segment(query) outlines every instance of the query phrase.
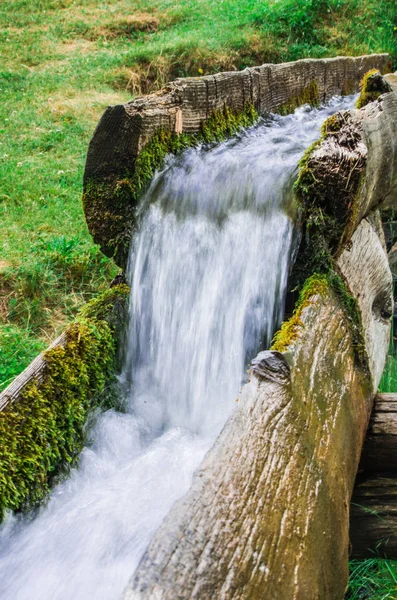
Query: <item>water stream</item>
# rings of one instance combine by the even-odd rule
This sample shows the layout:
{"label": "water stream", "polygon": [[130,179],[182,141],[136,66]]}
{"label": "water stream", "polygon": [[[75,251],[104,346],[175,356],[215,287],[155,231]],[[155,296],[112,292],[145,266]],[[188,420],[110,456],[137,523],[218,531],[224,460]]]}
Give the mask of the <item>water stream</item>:
{"label": "water stream", "polygon": [[302,152],[318,137],[319,126],[330,113],[351,106],[351,98],[333,100],[327,107],[313,110],[304,107],[287,117],[272,116],[232,140],[211,149],[197,148],[169,160],[164,170],[155,177],[142,205],[147,207],[131,247],[129,274],[132,289],[125,366],[121,379],[127,394],[127,411],[121,414],[112,410],[98,416],[90,432],[91,443],[83,450],[78,468],[73,469],[70,477],[53,490],[50,501],[34,516],[9,516],[0,529],[0,599],[7,600],[107,600],[119,598],[150,540],[174,501],[187,491],[194,472],[233,409],[251,357],[268,345],[282,317],[293,231],[292,181]]}

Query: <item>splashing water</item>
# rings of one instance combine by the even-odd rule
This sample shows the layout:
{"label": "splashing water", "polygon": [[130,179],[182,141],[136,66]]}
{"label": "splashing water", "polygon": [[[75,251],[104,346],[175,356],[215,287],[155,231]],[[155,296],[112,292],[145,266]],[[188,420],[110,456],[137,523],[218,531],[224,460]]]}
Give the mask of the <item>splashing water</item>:
{"label": "splashing water", "polygon": [[93,443],[83,450],[78,468],[53,490],[51,498],[35,518],[10,516],[0,529],[0,599],[5,600],[105,600],[118,599],[150,540],[174,501],[187,491],[194,472],[233,409],[250,358],[269,343],[282,315],[293,233],[291,183],[304,149],[318,137],[319,127],[327,116],[352,104],[352,98],[334,99],[327,107],[314,110],[303,107],[290,116],[269,118],[236,138],[211,149],[197,148],[170,159],[163,172],[156,176],[142,203],[145,209],[140,232],[132,242],[129,269],[132,288],[125,368],[121,379],[128,390],[128,412],[122,414],[111,410],[99,416],[90,434]]}

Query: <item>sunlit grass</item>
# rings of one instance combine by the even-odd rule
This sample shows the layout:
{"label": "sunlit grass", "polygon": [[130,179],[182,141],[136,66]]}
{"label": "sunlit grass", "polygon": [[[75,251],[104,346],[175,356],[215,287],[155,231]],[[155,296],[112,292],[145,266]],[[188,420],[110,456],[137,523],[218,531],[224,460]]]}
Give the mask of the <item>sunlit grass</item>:
{"label": "sunlit grass", "polygon": [[385,560],[375,558],[364,560],[355,560],[350,562],[350,570],[349,587],[346,596],[346,600],[384,600],[388,599],[393,600],[397,600],[397,561]]}

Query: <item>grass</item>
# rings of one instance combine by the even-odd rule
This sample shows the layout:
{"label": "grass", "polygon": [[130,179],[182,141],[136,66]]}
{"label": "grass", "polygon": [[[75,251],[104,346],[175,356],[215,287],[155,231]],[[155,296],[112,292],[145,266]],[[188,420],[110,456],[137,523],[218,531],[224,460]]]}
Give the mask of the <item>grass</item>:
{"label": "grass", "polygon": [[366,560],[355,560],[350,562],[350,570],[349,587],[346,596],[346,600],[384,600],[388,599],[393,600],[397,600],[397,561],[387,560],[382,560],[375,558]]}

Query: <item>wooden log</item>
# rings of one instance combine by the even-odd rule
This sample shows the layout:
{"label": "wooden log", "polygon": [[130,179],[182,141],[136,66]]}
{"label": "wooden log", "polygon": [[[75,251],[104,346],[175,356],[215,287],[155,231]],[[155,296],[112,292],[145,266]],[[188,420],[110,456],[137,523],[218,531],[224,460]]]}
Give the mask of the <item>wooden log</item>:
{"label": "wooden log", "polygon": [[[342,247],[336,251],[336,265],[360,309],[364,345],[367,353],[370,376],[358,363],[346,313],[332,290],[314,292],[296,316],[294,333],[284,355],[259,356],[251,372],[251,380],[243,389],[237,408],[212,449],[207,455],[186,497],[176,504],[153,539],[125,593],[125,600],[207,599],[212,598],[243,600],[267,597],[277,600],[316,598],[335,600],[343,598],[347,580],[349,505],[373,399],[383,369],[389,341],[392,306],[392,280],[378,214],[372,210],[391,195],[395,178],[397,140],[394,133],[397,104],[394,92],[389,92],[370,105],[340,117],[349,130],[345,138],[343,127],[334,135],[326,136],[312,154],[318,165],[346,155],[353,171],[357,161],[348,159],[351,152],[364,159],[358,187],[354,194],[355,207],[345,228]],[[331,173],[342,192],[348,190],[350,178],[342,168]],[[316,172],[317,186],[319,177],[327,178],[327,168],[320,169]],[[389,152],[388,158],[379,145],[383,135]],[[286,373],[286,360],[291,372]]]}
{"label": "wooden log", "polygon": [[[259,356],[252,369],[249,383],[244,386],[236,409],[213,448],[207,455],[187,495],[175,505],[151,543],[125,593],[125,600],[209,599],[213,598],[243,600],[267,597],[276,600],[317,598],[335,600],[343,598],[347,581],[349,504],[373,397],[372,380],[357,366],[348,322],[337,297],[329,288],[312,296],[299,315],[300,324],[297,337],[283,354],[269,352]],[[371,313],[377,286],[391,286],[391,277],[384,250],[370,221],[364,221],[352,241],[351,256],[360,257],[355,270],[345,270],[352,288],[356,289],[358,278],[363,299],[362,310]],[[373,336],[379,345],[371,363],[372,374],[377,378],[387,350],[387,335],[391,322],[386,320],[381,324],[382,334]],[[369,255],[363,248],[369,244],[385,280],[380,281],[378,272],[366,268]],[[364,328],[372,328],[372,317],[366,314],[363,319]],[[360,277],[361,271],[368,274],[364,281]]]}
{"label": "wooden log", "polygon": [[397,471],[397,394],[378,394],[375,399],[374,405],[362,453],[359,470],[367,474],[370,472],[393,471]]}
{"label": "wooden log", "polygon": [[[127,258],[126,251],[133,227],[136,223],[136,197],[129,195],[129,186],[134,173],[137,156],[158,130],[177,133],[197,133],[216,110],[222,109],[225,105],[237,112],[242,110],[247,103],[252,103],[260,114],[294,108],[309,101],[323,101],[336,94],[352,93],[358,90],[360,80],[367,71],[376,68],[384,72],[388,70],[390,59],[386,53],[360,57],[340,57],[328,59],[307,59],[281,64],[267,64],[237,72],[219,73],[215,75],[177,79],[158,92],[119,106],[108,107],[97,126],[88,149],[84,177],[84,209],[89,230],[105,254],[112,257],[124,269]],[[375,164],[379,170],[383,162]],[[379,183],[376,177],[374,185]]]}
{"label": "wooden log", "polygon": [[361,473],[357,479],[351,503],[350,515],[351,558],[372,558],[376,556],[383,556],[397,560],[397,471],[392,472],[368,473]]}
{"label": "wooden log", "polygon": [[181,131],[188,133],[198,132],[201,126],[210,116],[213,111],[227,105],[237,110],[242,109],[245,103],[251,100],[255,103],[260,113],[272,112],[303,95],[308,86],[315,81],[318,88],[318,98],[323,101],[334,95],[357,91],[361,79],[368,70],[377,68],[384,72],[389,68],[390,58],[386,53],[357,57],[341,57],[326,59],[306,59],[280,64],[267,64],[237,72],[220,73],[201,77],[180,78],[168,84],[166,88],[145,97],[106,110],[90,142],[85,171],[85,178],[104,176],[127,166],[132,167],[134,159],[159,127],[174,131],[182,123]]}

